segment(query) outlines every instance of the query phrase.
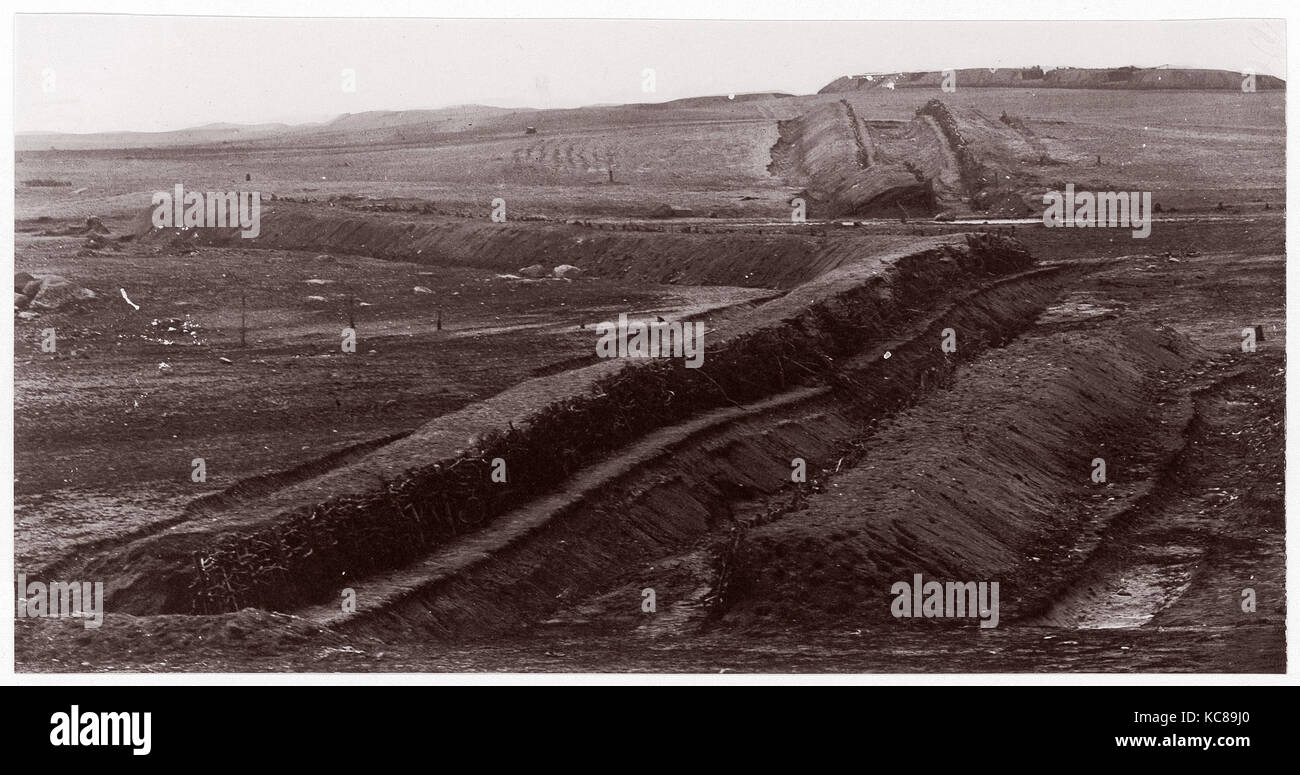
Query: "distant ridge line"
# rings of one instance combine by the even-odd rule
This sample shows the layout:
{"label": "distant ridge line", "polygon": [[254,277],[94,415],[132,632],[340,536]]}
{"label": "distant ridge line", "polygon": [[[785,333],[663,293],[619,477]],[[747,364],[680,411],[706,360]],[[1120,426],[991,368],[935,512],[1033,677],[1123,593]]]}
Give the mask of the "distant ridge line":
{"label": "distant ridge line", "polygon": [[[879,72],[841,76],[819,90],[819,94],[845,93],[877,89],[942,88],[947,80],[958,88],[1056,88],[1130,90],[1242,90],[1249,74],[1226,70],[1183,68],[1162,65],[1154,67],[1074,68],[1058,68],[1045,71],[1041,67],[965,68],[952,70]],[[1254,74],[1254,90],[1285,90],[1285,80],[1271,75]]]}

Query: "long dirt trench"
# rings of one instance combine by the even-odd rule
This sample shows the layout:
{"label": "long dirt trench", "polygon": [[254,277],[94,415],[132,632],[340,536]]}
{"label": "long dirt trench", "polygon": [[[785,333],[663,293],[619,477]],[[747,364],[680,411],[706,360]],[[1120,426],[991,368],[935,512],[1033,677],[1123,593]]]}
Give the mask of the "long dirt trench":
{"label": "long dirt trench", "polygon": [[[1172,623],[1195,574],[1208,575],[1234,547],[1219,503],[1235,499],[1220,476],[1204,482],[1195,467],[1240,439],[1229,428],[1259,401],[1240,394],[1271,367],[1264,358],[1243,366],[1206,351],[1173,329],[1054,303],[1079,270],[1009,277],[976,295],[996,307],[999,292],[1015,297],[1033,317],[1051,305],[1046,321],[1017,341],[1027,322],[987,331],[995,346],[942,374],[919,368],[907,402],[863,413],[833,407],[836,390],[804,391],[735,415],[709,418],[671,438],[649,439],[629,467],[584,483],[578,502],[553,511],[529,541],[518,532],[496,546],[488,535],[465,552],[441,556],[405,575],[384,580],[388,597],[378,609],[348,617],[322,607],[301,613],[339,629],[384,641],[405,633],[456,640],[514,632],[559,639],[617,635],[645,639],[889,623],[888,580],[912,571],[952,578],[1002,578],[1003,627],[1020,634]],[[853,386],[882,377],[883,351],[903,360],[925,350],[942,327],[973,333],[969,318],[949,310],[897,340],[867,350],[847,372]],[[811,482],[790,484],[788,459],[808,453]],[[1102,484],[1088,477],[1094,453],[1109,458],[1113,480]],[[1020,394],[999,413],[988,397],[989,387]],[[646,590],[654,590],[659,610],[652,617],[639,607]],[[941,471],[958,486],[946,493],[935,475]],[[1262,535],[1279,526],[1267,519],[1250,529]],[[986,469],[969,478],[954,460]],[[934,436],[950,442],[934,453]]]}
{"label": "long dirt trench", "polygon": [[[1222,637],[1221,620],[1204,616],[1197,602],[1237,583],[1247,558],[1266,569],[1257,585],[1271,584],[1281,533],[1280,508],[1266,484],[1223,469],[1207,479],[1203,462],[1227,454],[1254,461],[1279,440],[1274,407],[1259,398],[1257,383],[1279,381],[1282,362],[1275,348],[1258,359],[1229,359],[1135,309],[1078,290],[1123,261],[1056,264],[988,281],[881,338],[864,341],[825,384],[810,384],[755,402],[718,409],[651,433],[608,461],[593,461],[556,493],[542,497],[396,571],[350,580],[358,608],[344,613],[335,602],[296,608],[293,624],[373,648],[429,643],[558,643],[595,649],[647,639],[717,644],[738,633],[784,633],[786,637],[832,640],[871,629],[883,661],[856,665],[860,669],[890,669],[890,654],[939,659],[930,669],[982,669],[981,653],[1031,669],[1107,667],[1116,652],[1048,658],[1045,639],[1076,650],[1094,648],[1080,632],[1110,630],[1149,637],[1191,627],[1187,644]],[[986,634],[966,623],[902,622],[890,617],[889,583],[916,572],[932,578],[1001,580],[1003,609],[999,631]],[[951,648],[925,649],[915,635],[956,624]],[[1103,484],[1090,479],[1090,462],[1104,456],[1112,476]],[[807,483],[791,482],[791,462],[798,457],[807,463]],[[949,330],[958,334],[957,353],[945,353],[937,344]],[[837,650],[850,670],[862,643]],[[642,606],[646,589],[654,590],[658,612],[649,616]],[[1264,511],[1222,512],[1242,504],[1264,503]],[[1169,645],[1161,640],[1150,659],[1167,657]],[[1254,638],[1250,627],[1229,632],[1231,638]],[[675,669],[696,668],[689,654]],[[1246,474],[1267,477],[1253,462]],[[166,617],[177,622],[214,617]]]}
{"label": "long dirt trench", "polygon": [[[852,386],[853,358],[873,343],[863,337],[892,336],[929,325],[936,311],[970,309],[980,333],[966,349],[1030,314],[1012,301],[991,310],[963,301],[972,282],[996,293],[1006,272],[1033,264],[1029,254],[1014,242],[977,234],[962,245],[949,239],[923,240],[903,249],[868,255],[764,305],[715,334],[710,360],[698,372],[658,360],[606,363],[529,381],[460,412],[442,416],[402,438],[224,514],[180,524],[78,557],[83,568],[107,576],[108,603],[116,610],[137,614],[235,611],[249,606],[284,611],[332,598],[336,581],[357,583],[457,546],[487,528],[513,530],[529,520],[499,518],[512,508],[576,498],[583,486],[565,484],[572,476],[589,476],[593,460],[625,458],[626,444],[650,433],[674,435],[676,428],[711,425],[708,416],[798,397],[798,390]],[[900,377],[873,388],[872,400],[883,405],[905,398],[954,359],[924,352],[914,358],[897,357],[890,366]],[[503,486],[488,480],[487,462],[499,455],[511,459],[511,480]],[[1051,276],[1057,269],[1039,269],[1034,275]]]}
{"label": "long dirt trench", "polygon": [[[710,542],[736,525],[744,513],[803,496],[791,480],[791,460],[801,457],[810,472],[833,463],[863,430],[942,383],[961,360],[1012,337],[1059,293],[1070,271],[1057,267],[1036,269],[991,282],[883,341],[866,343],[858,355],[837,367],[837,385],[801,388],[758,403],[724,409],[650,435],[611,460],[586,468],[560,492],[499,518],[495,527],[458,541],[412,567],[354,586],[360,606],[352,614],[331,603],[298,612],[326,626],[367,631],[414,627],[437,637],[464,638],[505,631],[543,620],[625,575],[628,568],[644,566],[703,542],[708,555]],[[963,352],[944,354],[938,345],[945,329],[958,329],[971,339]],[[706,570],[690,598],[698,605],[711,589],[713,570],[708,559],[694,558]]]}

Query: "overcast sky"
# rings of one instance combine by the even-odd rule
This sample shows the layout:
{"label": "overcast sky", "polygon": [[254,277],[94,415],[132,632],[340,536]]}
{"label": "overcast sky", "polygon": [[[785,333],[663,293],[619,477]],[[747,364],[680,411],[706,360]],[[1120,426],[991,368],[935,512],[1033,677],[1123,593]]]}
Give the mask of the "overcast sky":
{"label": "overcast sky", "polygon": [[[377,20],[24,15],[16,18],[15,130],[83,132],[118,130],[159,131],[219,122],[245,123],[322,121],[347,112],[440,107],[468,103],[541,108],[651,101],[753,91],[813,92],[839,75],[878,71],[974,67],[1170,65],[1285,75],[1284,26],[1276,21],[1084,22],[833,22],[509,20]],[[655,93],[643,93],[644,69],[654,69]],[[345,91],[345,69],[355,71],[355,91]]]}

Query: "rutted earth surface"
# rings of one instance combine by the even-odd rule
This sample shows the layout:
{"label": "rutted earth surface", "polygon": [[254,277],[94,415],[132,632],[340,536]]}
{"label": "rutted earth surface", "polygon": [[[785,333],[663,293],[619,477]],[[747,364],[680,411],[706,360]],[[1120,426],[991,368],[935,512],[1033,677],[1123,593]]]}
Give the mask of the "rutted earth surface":
{"label": "rutted earth surface", "polygon": [[[82,630],[77,622],[18,621],[19,660],[24,669],[263,670],[846,671],[1119,670],[1276,671],[1284,668],[1282,417],[1285,329],[1280,293],[1283,271],[1279,224],[1249,252],[1108,256],[1110,244],[1073,262],[1032,325],[922,386],[912,402],[845,437],[840,450],[810,458],[809,485],[769,482],[727,491],[725,517],[705,513],[698,536],[591,588],[561,589],[544,615],[522,622],[488,608],[457,613],[469,625],[461,633],[440,632],[417,613],[346,621],[317,608],[281,614],[251,610],[219,616],[109,616],[101,631]],[[997,629],[890,619],[888,582],[904,567],[944,579],[1002,578],[1002,621]],[[1048,439],[1060,452],[1058,461],[1025,456],[1014,449],[1025,433],[1065,432],[1082,428],[1081,437]],[[935,474],[963,461],[1004,468],[960,474],[962,497],[945,496]],[[908,356],[903,343],[879,342],[899,355],[887,360],[868,346],[863,374],[879,379]],[[788,463],[748,460],[740,453],[729,470],[788,478]],[[730,552],[743,573],[720,605],[720,558]],[[1266,334],[1255,353],[1241,352],[1241,328],[1260,324]],[[995,549],[989,518],[1009,519],[1013,535]],[[1108,458],[1108,482],[1091,482],[1090,460]],[[904,552],[872,571],[874,551],[890,545]],[[1026,234],[1026,243],[1051,256],[1050,233]],[[656,614],[640,610],[645,587],[656,590]],[[1254,589],[1257,611],[1242,611],[1242,590]],[[926,559],[925,540],[953,556]],[[727,458],[730,441],[723,437],[708,454]],[[926,539],[939,518],[949,532]],[[991,517],[978,516],[981,497]],[[772,546],[770,559],[754,548]]]}
{"label": "rutted earth surface", "polygon": [[[73,621],[16,619],[16,665],[30,671],[406,671],[857,672],[1118,671],[1278,672],[1285,669],[1284,526],[1285,268],[1282,94],[1001,90],[993,76],[936,103],[844,78],[815,96],[756,95],[526,115],[492,109],[348,117],[323,128],[306,150],[291,135],[256,137],[230,146],[19,152],[21,177],[60,183],[17,190],[15,298],[15,566],[31,578],[105,578],[112,603],[101,630]],[[638,320],[702,321],[711,337],[701,372],[647,367],[636,372],[593,357],[594,324],[625,313]],[[141,206],[157,188],[228,189],[251,177],[269,198],[255,248],[223,230],[152,230]],[[1045,229],[1019,218],[1065,179],[1095,190],[1153,189],[1165,209],[1143,241],[1117,229]],[[891,585],[918,572],[928,580],[1000,583],[1000,623],[894,618]],[[520,442],[541,474],[482,498],[483,450]],[[488,223],[483,206],[508,190],[511,223]],[[1000,234],[965,237],[980,225],[946,220],[986,216]],[[270,585],[277,610],[239,607]],[[808,199],[810,223],[790,224],[792,197]],[[345,325],[358,330],[356,353],[339,352]],[[1257,349],[1243,352],[1243,328],[1259,327]],[[807,481],[791,481],[793,459],[805,460]],[[48,328],[58,332],[55,353],[40,349]],[[355,612],[331,598],[356,593]]]}

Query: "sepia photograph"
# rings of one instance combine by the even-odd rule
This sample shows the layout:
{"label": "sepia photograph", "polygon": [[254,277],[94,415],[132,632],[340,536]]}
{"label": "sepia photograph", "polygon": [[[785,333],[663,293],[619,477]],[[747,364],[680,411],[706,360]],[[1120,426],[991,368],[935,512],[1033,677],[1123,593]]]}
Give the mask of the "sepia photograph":
{"label": "sepia photograph", "polygon": [[[1279,18],[1021,20],[988,6],[959,19],[421,18],[316,16],[303,4],[293,16],[23,13],[13,17],[12,487],[13,669],[17,674],[679,674],[703,676],[1286,674],[1286,22]],[[53,725],[51,744],[91,723],[75,708]]]}

